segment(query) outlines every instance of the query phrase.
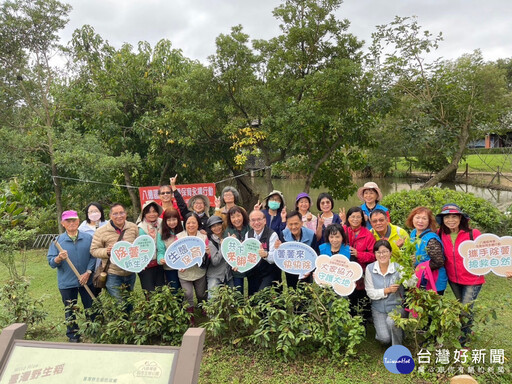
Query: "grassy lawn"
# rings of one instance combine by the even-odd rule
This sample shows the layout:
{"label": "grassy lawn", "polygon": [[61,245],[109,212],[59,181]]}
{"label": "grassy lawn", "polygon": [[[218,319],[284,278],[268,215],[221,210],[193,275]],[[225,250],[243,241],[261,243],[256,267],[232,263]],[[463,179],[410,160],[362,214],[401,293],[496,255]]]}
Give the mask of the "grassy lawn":
{"label": "grassy lawn", "polygon": [[[501,172],[508,173],[512,173],[512,155],[500,154],[491,154],[487,155],[483,154],[471,154],[459,163],[458,172],[465,172],[467,163],[470,172],[496,172],[498,166]],[[409,169],[409,163],[402,158],[397,162],[397,171],[402,172],[407,172]],[[412,172],[422,172],[422,170],[415,168],[413,163]]]}
{"label": "grassy lawn", "polygon": [[[242,349],[233,347],[222,347],[209,342],[207,337],[201,368],[200,383],[245,383],[249,384],[266,383],[337,383],[418,383],[447,382],[447,376],[434,373],[420,375],[415,372],[409,375],[396,375],[387,371],[383,364],[383,354],[386,348],[379,345],[374,339],[374,330],[370,325],[365,341],[357,347],[358,355],[346,361],[339,361],[332,359],[318,358],[312,355],[303,355],[292,361],[285,361],[271,352],[259,350],[248,346]],[[512,383],[510,358],[512,351],[512,338],[510,337],[512,313],[512,281],[489,275],[478,299],[483,305],[496,310],[499,317],[486,325],[481,334],[469,347],[473,349],[485,349],[488,357],[490,349],[505,349],[505,374],[486,373],[475,376],[482,383]],[[44,307],[49,313],[44,324],[51,332],[46,341],[65,341],[65,328],[63,324],[63,308],[57,287],[56,272],[48,266],[45,251],[28,251],[27,256],[27,266],[26,275],[31,277],[30,293],[34,298],[45,297]],[[7,269],[2,265],[0,269],[0,281],[2,285],[8,278]],[[416,356],[412,356],[418,364]],[[446,293],[451,295],[449,288]]]}

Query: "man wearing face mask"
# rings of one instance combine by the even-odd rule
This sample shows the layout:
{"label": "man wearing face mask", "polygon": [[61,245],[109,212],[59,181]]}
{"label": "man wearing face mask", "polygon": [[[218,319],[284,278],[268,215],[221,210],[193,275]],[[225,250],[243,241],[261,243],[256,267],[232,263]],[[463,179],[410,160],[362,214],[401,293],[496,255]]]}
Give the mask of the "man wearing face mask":
{"label": "man wearing face mask", "polygon": [[266,220],[266,225],[270,228],[280,237],[282,231],[286,228],[286,209],[284,197],[281,191],[274,190],[263,200],[263,210],[262,208],[262,204],[258,202],[254,207],[255,210],[260,210],[264,213]]}

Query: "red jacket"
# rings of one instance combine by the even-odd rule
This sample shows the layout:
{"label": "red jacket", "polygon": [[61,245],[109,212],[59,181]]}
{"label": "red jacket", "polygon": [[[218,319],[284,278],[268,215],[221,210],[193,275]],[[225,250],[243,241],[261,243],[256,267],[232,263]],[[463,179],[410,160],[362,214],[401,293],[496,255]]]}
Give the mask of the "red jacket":
{"label": "red jacket", "polygon": [[[463,285],[479,285],[485,282],[484,276],[477,276],[470,273],[465,269],[463,260],[458,251],[459,246],[463,241],[470,240],[470,234],[466,231],[460,230],[453,245],[450,234],[440,233],[439,234],[443,244],[445,257],[445,267],[449,282],[452,282]],[[479,230],[475,229],[472,229],[473,235],[473,239],[475,239],[481,234]]]}
{"label": "red jacket", "polygon": [[[348,236],[348,241],[349,245],[357,250],[357,261],[361,266],[364,272],[366,270],[366,266],[371,263],[376,261],[376,258],[373,252],[373,248],[376,240],[372,233],[365,227],[361,227],[358,235],[356,236],[353,230],[349,226],[343,225],[344,229]],[[356,289],[360,290],[364,289],[364,277],[356,282]]]}

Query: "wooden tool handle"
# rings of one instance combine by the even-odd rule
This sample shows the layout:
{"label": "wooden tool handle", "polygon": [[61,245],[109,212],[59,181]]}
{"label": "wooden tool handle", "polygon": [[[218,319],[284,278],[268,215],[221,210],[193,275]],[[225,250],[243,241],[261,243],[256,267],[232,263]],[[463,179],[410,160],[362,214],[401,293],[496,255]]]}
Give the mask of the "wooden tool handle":
{"label": "wooden tool handle", "polygon": [[[68,258],[65,259],[67,262],[69,266],[75,274],[79,281],[80,281],[81,275],[68,257]],[[95,295],[93,293],[90,289],[87,284],[83,284],[84,287],[91,297],[92,299],[96,299]],[[64,250],[59,243],[58,243],[55,239],[54,244],[60,252],[63,252]]]}

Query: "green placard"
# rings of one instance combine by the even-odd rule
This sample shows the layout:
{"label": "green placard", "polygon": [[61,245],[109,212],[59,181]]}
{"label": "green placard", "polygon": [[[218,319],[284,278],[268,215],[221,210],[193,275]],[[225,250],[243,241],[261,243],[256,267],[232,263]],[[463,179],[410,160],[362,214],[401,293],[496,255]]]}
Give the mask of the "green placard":
{"label": "green placard", "polygon": [[81,383],[101,383],[136,384],[140,383],[167,384],[175,367],[178,350],[163,349],[159,351],[150,349],[146,350],[136,349],[129,350],[109,349],[99,350],[95,345],[91,350],[91,346],[83,345],[79,350],[75,345],[73,349],[57,346],[53,348],[46,343],[40,347],[31,345],[14,345],[0,380],[0,384],[21,383],[45,383],[58,384]]}

